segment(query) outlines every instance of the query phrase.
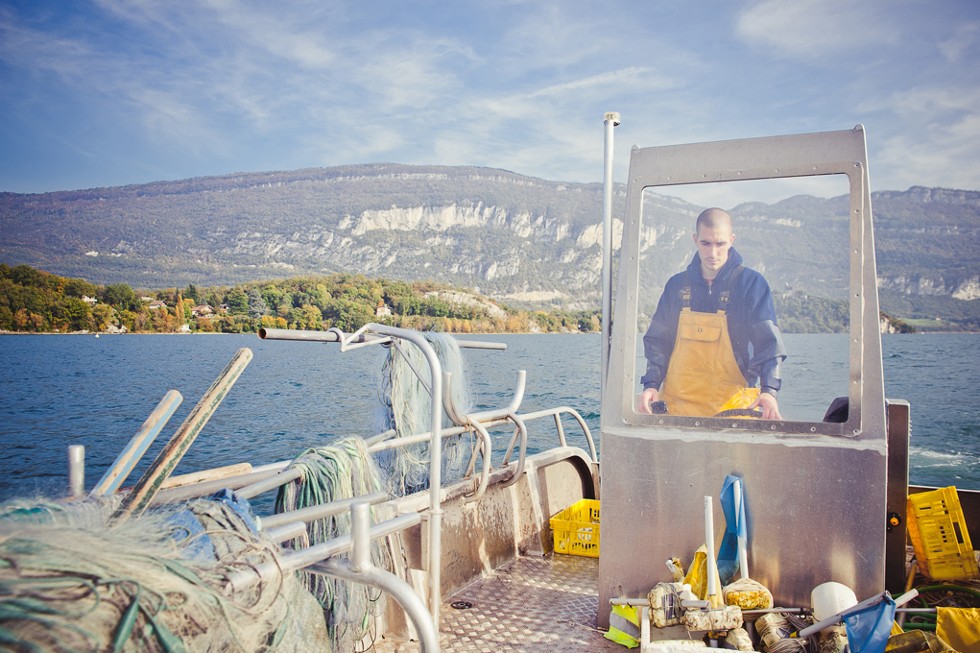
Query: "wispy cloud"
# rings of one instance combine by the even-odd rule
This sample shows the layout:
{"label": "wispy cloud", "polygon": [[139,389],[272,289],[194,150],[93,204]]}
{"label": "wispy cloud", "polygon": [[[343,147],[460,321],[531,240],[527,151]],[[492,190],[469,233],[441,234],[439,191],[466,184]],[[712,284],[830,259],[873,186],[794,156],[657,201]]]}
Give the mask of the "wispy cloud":
{"label": "wispy cloud", "polygon": [[[622,112],[621,143],[652,145],[868,125],[878,183],[894,188],[893,179],[950,179],[980,155],[973,127],[980,71],[968,64],[980,56],[980,9],[959,0],[869,0],[856,4],[838,0],[762,0],[745,4],[658,3],[597,5],[583,0],[411,4],[381,0],[369,10],[353,2],[231,0],[161,3],[154,0],[96,0],[48,10],[43,3],[0,7],[0,190],[62,188],[54,170],[78,168],[92,186],[229,172],[378,161],[488,165],[553,179],[591,182],[601,177],[601,115],[610,109]],[[900,162],[900,147],[914,145],[919,152],[953,153],[947,165],[937,156]],[[625,175],[626,145],[617,157],[617,176]]]}
{"label": "wispy cloud", "polygon": [[[977,49],[977,46],[980,41],[980,22],[967,22],[969,23],[957,25],[953,35],[939,43],[939,48],[941,52],[948,61],[952,63],[956,63],[964,60],[964,56],[968,51]],[[967,62],[972,64],[975,62]]]}
{"label": "wispy cloud", "polygon": [[754,3],[738,15],[735,26],[736,34],[747,42],[761,48],[774,48],[778,54],[809,59],[825,58],[843,52],[854,52],[874,45],[895,43],[899,36],[899,31],[893,21],[892,5],[901,3],[857,2],[846,0],[795,0],[788,2],[781,0],[763,0]]}

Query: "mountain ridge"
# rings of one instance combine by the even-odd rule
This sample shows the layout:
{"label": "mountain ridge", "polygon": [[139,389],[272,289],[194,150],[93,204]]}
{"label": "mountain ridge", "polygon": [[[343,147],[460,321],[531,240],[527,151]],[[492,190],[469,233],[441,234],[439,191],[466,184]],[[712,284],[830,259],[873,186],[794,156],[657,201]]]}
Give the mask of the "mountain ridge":
{"label": "mountain ridge", "polygon": [[[0,193],[0,261],[13,265],[24,263],[57,273],[103,283],[123,282],[146,288],[179,287],[190,283],[227,284],[293,275],[350,272],[408,280],[428,279],[473,289],[496,299],[531,306],[583,309],[599,305],[602,184],[551,181],[488,167],[374,163],[283,171],[243,173],[121,186],[34,194]],[[975,300],[980,296],[980,261],[968,243],[980,234],[980,191],[914,186],[906,191],[876,191],[872,194],[882,302],[896,300],[912,315],[979,318]],[[738,246],[749,264],[768,275],[775,292],[838,296],[847,285],[846,258],[838,246],[819,253],[817,244],[846,238],[847,201],[845,197],[821,198],[801,194],[772,204],[752,202],[730,208],[737,222]],[[672,196],[648,193],[644,204],[658,220],[644,230],[643,266],[650,271],[649,285],[653,288],[690,261],[689,233],[699,207]],[[613,215],[621,215],[625,200],[625,187],[616,185]],[[647,310],[654,298],[645,295],[641,300]]]}

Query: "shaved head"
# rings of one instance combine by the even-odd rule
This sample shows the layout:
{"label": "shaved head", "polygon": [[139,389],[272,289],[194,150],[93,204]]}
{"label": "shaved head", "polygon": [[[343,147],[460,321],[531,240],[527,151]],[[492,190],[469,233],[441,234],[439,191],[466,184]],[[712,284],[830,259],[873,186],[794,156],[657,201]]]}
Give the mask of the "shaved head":
{"label": "shaved head", "polygon": [[698,216],[696,226],[696,233],[692,235],[700,256],[702,276],[705,280],[712,281],[728,260],[729,252],[735,239],[732,229],[732,220],[730,214],[719,208],[708,208]]}
{"label": "shaved head", "polygon": [[727,226],[730,230],[732,226],[732,219],[729,213],[720,208],[714,207],[704,210],[698,217],[696,223],[696,232],[700,231],[702,225],[711,229]]}

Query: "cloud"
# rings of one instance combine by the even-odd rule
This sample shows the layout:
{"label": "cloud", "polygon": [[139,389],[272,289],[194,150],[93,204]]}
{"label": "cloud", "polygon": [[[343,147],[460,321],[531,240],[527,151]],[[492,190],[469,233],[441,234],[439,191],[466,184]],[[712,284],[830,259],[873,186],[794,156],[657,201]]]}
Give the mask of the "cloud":
{"label": "cloud", "polygon": [[[962,24],[956,26],[953,36],[939,43],[939,47],[940,51],[949,62],[954,63],[961,61],[967,51],[973,49],[977,44],[980,37],[980,22],[971,22]],[[972,65],[973,62],[968,62]]]}
{"label": "cloud", "polygon": [[890,16],[895,3],[855,2],[848,0],[761,0],[740,13],[736,18],[735,33],[741,39],[760,48],[774,48],[777,55],[814,59],[862,49],[878,44],[893,44],[898,40],[900,31]]}
{"label": "cloud", "polygon": [[930,85],[895,93],[886,99],[885,104],[891,108],[900,120],[900,128],[894,128],[883,134],[877,152],[878,163],[890,171],[890,179],[903,187],[916,185],[968,188],[977,188],[976,167],[977,146],[980,139],[980,87]]}

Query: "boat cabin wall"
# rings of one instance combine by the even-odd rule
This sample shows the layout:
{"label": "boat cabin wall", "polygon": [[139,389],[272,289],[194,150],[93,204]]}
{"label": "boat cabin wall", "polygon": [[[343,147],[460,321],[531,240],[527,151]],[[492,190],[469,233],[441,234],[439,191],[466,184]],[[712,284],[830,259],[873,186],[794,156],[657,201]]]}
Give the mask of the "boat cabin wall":
{"label": "boat cabin wall", "polygon": [[[862,598],[884,590],[888,470],[886,420],[869,185],[863,127],[845,131],[651,148],[633,148],[608,367],[602,398],[601,454],[602,466],[602,553],[600,557],[600,607],[617,596],[642,597],[659,582],[672,580],[664,561],[677,556],[688,566],[697,548],[705,543],[704,496],[714,497],[712,548],[716,553],[726,525],[718,498],[727,475],[742,477],[749,531],[748,574],[770,588],[778,605],[809,606],[811,589],[826,581],[845,583]],[[840,290],[849,318],[846,359],[840,395],[847,398],[847,414],[840,420],[772,421],[650,415],[639,412],[634,404],[640,388],[643,322],[638,307],[642,296],[641,264],[672,268],[659,259],[651,261],[644,248],[654,234],[661,238],[666,232],[643,222],[644,191],[666,186],[813,176],[845,179],[847,202],[840,252],[845,286]],[[678,245],[689,261],[694,244],[682,238]],[[605,626],[609,610],[599,609],[599,622]],[[690,217],[690,232],[694,231],[695,211]]]}

